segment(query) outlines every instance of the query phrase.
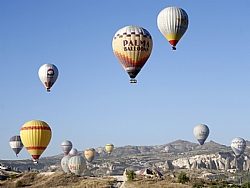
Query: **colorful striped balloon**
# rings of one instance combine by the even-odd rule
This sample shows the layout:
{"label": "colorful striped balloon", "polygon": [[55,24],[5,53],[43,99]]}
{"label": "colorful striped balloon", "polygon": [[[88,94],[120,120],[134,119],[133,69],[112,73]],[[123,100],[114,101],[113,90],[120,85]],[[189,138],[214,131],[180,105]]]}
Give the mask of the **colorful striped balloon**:
{"label": "colorful striped balloon", "polygon": [[17,136],[13,136],[11,137],[9,142],[10,146],[12,149],[16,154],[17,157],[19,153],[22,149],[23,148],[23,144],[19,135],[15,135]]}
{"label": "colorful striped balloon", "polygon": [[65,155],[68,155],[71,149],[72,149],[72,145],[73,146],[71,141],[67,140],[66,140],[62,142],[61,147]]}
{"label": "colorful striped balloon", "polygon": [[52,136],[52,132],[51,129],[47,123],[43,121],[37,120],[32,120],[30,121],[25,123],[22,127],[20,131],[20,136],[23,144],[35,161],[38,161],[39,158],[44,151],[47,147],[50,141]]}

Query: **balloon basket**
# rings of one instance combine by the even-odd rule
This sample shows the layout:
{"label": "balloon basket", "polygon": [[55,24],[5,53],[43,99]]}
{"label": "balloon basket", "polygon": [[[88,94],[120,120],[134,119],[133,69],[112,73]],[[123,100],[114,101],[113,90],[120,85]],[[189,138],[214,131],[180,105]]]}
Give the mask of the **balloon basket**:
{"label": "balloon basket", "polygon": [[133,79],[132,80],[131,78],[130,83],[137,83],[137,80]]}

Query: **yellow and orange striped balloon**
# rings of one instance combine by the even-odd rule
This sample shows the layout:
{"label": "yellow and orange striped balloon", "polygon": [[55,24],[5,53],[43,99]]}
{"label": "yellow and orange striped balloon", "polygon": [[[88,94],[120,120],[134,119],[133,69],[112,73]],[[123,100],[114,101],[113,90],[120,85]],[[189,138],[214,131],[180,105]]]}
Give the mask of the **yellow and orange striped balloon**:
{"label": "yellow and orange striped balloon", "polygon": [[116,57],[121,64],[122,66],[129,75],[131,79],[130,82],[132,83],[136,83],[136,82],[135,78],[147,61],[152,51],[153,41],[152,43],[152,38],[149,32],[145,29],[141,27],[137,26],[126,26],[116,32],[113,38],[112,45],[113,51]]}
{"label": "yellow and orange striped balloon", "polygon": [[23,144],[33,158],[36,162],[47,147],[50,141],[52,136],[52,132],[51,129],[47,123],[43,121],[37,120],[33,120],[26,122],[22,127],[20,131],[20,136]]}

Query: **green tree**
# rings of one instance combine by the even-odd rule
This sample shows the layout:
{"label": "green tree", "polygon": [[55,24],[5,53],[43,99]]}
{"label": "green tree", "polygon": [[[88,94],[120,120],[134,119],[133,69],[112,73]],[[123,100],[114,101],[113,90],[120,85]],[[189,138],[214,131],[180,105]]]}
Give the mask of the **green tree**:
{"label": "green tree", "polygon": [[180,183],[184,184],[189,181],[189,177],[187,176],[185,172],[181,172],[178,176],[178,183]]}

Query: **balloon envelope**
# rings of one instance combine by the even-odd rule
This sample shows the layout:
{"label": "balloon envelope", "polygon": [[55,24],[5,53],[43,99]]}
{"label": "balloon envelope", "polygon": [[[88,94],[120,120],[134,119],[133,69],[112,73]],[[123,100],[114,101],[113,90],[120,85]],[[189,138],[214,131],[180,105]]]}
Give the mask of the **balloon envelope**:
{"label": "balloon envelope", "polygon": [[42,83],[47,89],[48,93],[49,92],[51,87],[53,86],[56,81],[58,77],[58,70],[56,66],[52,64],[46,64],[42,65],[39,69],[38,74],[40,79]]}
{"label": "balloon envelope", "polygon": [[69,153],[70,156],[76,156],[78,153],[77,149],[73,148],[72,148]]}
{"label": "balloon envelope", "polygon": [[23,144],[19,135],[15,135],[17,136],[13,136],[11,137],[9,142],[10,146],[15,153],[16,155],[17,156],[22,149],[23,148]]}
{"label": "balloon envelope", "polygon": [[88,162],[92,162],[94,159],[96,155],[96,152],[94,148],[88,148],[84,151],[84,155],[86,159]]}
{"label": "balloon envelope", "polygon": [[71,142],[72,141],[66,140],[62,142],[61,147],[65,155],[69,155],[68,154],[72,148],[72,146],[73,146]]}
{"label": "balloon envelope", "polygon": [[246,146],[246,142],[243,138],[237,137],[238,138],[234,138],[231,142],[231,147],[236,156],[238,157],[242,154],[244,153]]}
{"label": "balloon envelope", "polygon": [[69,159],[68,166],[71,172],[77,175],[81,175],[86,168],[86,163],[83,157],[79,156],[74,156]]}
{"label": "balloon envelope", "polygon": [[25,123],[22,127],[20,131],[20,136],[23,144],[35,161],[37,161],[41,155],[47,147],[51,139],[52,133],[51,129],[47,123],[43,121],[37,120],[32,120],[30,121]]}
{"label": "balloon envelope", "polygon": [[114,149],[114,145],[112,144],[107,144],[105,147],[106,150],[108,154],[112,154],[111,153]]}
{"label": "balloon envelope", "polygon": [[177,48],[175,47],[186,31],[188,27],[188,22],[189,22],[187,13],[182,9],[177,7],[167,7],[160,12],[157,18],[157,24],[160,31],[163,35],[169,42],[172,45],[172,49],[174,50]]}
{"label": "balloon envelope", "polygon": [[167,145],[165,148],[166,153],[167,152],[169,152],[169,147]]}
{"label": "balloon envelope", "polygon": [[198,124],[200,125],[195,126],[193,131],[194,135],[200,144],[201,145],[203,145],[209,134],[209,129],[207,125],[203,124]]}
{"label": "balloon envelope", "polygon": [[132,83],[136,83],[136,82],[135,78],[147,61],[150,56],[152,49],[153,44],[151,35],[150,34],[147,30],[141,27],[137,26],[127,26],[123,28],[122,28],[116,32],[113,38],[112,45],[113,51],[116,57],[122,66],[129,75],[131,79],[130,82]]}
{"label": "balloon envelope", "polygon": [[63,157],[61,161],[61,166],[64,172],[66,173],[70,173],[72,171],[70,171],[68,166],[69,160],[71,157],[70,155],[67,155]]}

